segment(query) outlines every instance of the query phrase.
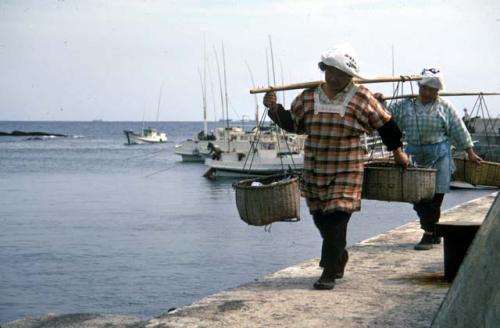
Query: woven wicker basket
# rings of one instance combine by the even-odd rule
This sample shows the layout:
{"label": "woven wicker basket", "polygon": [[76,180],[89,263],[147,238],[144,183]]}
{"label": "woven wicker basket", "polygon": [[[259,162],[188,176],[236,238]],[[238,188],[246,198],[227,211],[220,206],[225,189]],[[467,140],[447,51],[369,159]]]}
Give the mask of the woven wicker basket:
{"label": "woven wicker basket", "polygon": [[377,200],[415,203],[425,199],[430,199],[434,196],[435,188],[436,170],[424,168],[409,168],[405,170],[393,163],[389,162],[376,162],[374,163],[369,163],[365,165],[362,195],[362,198]]}
{"label": "woven wicker basket", "polygon": [[493,186],[500,187],[500,163],[484,161],[479,165],[472,161],[463,159],[454,159],[456,167],[456,171],[454,173],[452,178],[453,180],[466,182],[475,185],[480,185]]}
{"label": "woven wicker basket", "polygon": [[[298,185],[298,178],[295,176],[288,178],[284,174],[268,176],[263,178],[249,179],[233,183],[233,187],[236,193],[236,204],[241,219],[250,225],[260,226],[269,224],[280,221],[293,222],[300,220],[300,197]],[[262,186],[251,186],[252,182],[259,182],[263,184]]]}

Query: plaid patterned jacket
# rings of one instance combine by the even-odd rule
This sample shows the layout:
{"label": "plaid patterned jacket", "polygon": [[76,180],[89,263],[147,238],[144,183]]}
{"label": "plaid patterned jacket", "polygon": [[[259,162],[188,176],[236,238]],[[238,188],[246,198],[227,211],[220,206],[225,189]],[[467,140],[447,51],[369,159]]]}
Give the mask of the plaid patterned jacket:
{"label": "plaid patterned jacket", "polygon": [[450,141],[457,149],[462,150],[473,146],[471,137],[465,125],[453,106],[445,99],[438,97],[436,101],[430,104],[424,105],[417,99],[406,99],[402,101],[390,104],[386,107],[392,114],[395,121],[405,135],[405,141],[409,144],[435,144]]}
{"label": "plaid patterned jacket", "polygon": [[[303,176],[301,183],[301,193],[306,199],[311,213],[318,211],[326,212],[343,211],[350,213],[361,210],[361,195],[364,167],[364,162],[366,154],[361,144],[360,137],[363,133],[372,131],[381,127],[390,120],[391,116],[383,108],[366,87],[360,85],[353,97],[349,102],[343,116],[336,113],[314,112],[314,94],[319,89],[309,89],[304,91],[296,97],[291,106],[291,114],[294,124],[295,131],[300,134],[308,134],[305,143],[305,154]],[[351,85],[346,89],[348,90],[355,85]]]}

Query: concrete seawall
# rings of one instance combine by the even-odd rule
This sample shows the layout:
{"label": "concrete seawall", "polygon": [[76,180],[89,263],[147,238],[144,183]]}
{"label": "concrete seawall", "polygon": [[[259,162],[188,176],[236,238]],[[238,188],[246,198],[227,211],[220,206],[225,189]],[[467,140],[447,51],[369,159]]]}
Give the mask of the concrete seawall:
{"label": "concrete seawall", "polygon": [[481,226],[467,252],[460,269],[455,278],[452,286],[448,292],[432,324],[432,328],[500,327],[500,255],[499,251],[500,247],[500,194],[495,200],[487,216]]}
{"label": "concrete seawall", "polygon": [[[422,235],[417,222],[415,221],[357,244],[349,249],[350,259],[343,279],[339,280],[333,291],[317,291],[312,289],[312,285],[321,272],[317,259],[309,260],[268,275],[250,283],[209,296],[189,305],[147,321],[142,321],[135,318],[86,314],[80,315],[49,316],[42,318],[12,321],[2,327],[19,327],[223,327],[429,327],[450,287],[449,283],[444,279],[442,245],[438,245],[429,251],[414,251],[413,246]],[[462,220],[482,222],[494,199],[495,193],[450,209],[443,213],[441,221],[451,221]]]}

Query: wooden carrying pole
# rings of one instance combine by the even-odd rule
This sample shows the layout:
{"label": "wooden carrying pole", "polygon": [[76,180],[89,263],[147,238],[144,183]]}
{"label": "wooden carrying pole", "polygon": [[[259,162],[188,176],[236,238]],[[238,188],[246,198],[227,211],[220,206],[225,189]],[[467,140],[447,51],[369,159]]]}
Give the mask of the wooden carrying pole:
{"label": "wooden carrying pole", "polygon": [[[494,92],[443,92],[438,94],[440,95],[438,96],[477,96],[481,95],[485,96],[494,95],[500,95],[500,93]],[[394,96],[384,97],[385,100],[389,100],[407,98],[411,98],[416,97],[419,95],[417,94],[407,94],[409,95],[404,95]]]}
{"label": "wooden carrying pole", "polygon": [[[291,84],[275,86],[264,87],[252,89],[250,91],[251,94],[259,93],[263,93],[271,91],[279,91],[299,89],[303,89],[312,88],[324,83],[324,81],[313,81],[311,82],[306,82]],[[359,78],[353,78],[353,82],[360,84],[374,83],[393,82],[400,82],[421,80],[423,78],[420,76],[392,76],[390,77],[380,77],[363,79]]]}

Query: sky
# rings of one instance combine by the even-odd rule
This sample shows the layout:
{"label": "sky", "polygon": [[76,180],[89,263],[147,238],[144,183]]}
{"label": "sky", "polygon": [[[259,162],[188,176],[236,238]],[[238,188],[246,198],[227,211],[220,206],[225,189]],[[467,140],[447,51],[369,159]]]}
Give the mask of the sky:
{"label": "sky", "polygon": [[[437,67],[442,69],[448,92],[469,91],[500,92],[500,1],[496,0],[417,0],[351,0],[347,1],[317,0],[240,1],[178,0],[0,0],[0,120],[35,120],[86,121],[100,119],[107,121],[156,121],[158,115],[160,121],[203,121],[203,103],[202,80],[206,89],[207,120],[222,119],[221,89],[226,89],[229,117],[234,120],[254,118],[257,103],[262,112],[262,95],[253,96],[248,91],[254,86],[312,81],[323,78],[317,66],[321,53],[340,43],[349,43],[356,49],[362,75],[370,77],[391,75],[393,63],[395,75],[419,74],[423,67]],[[461,114],[464,106],[472,110],[476,97],[449,97]],[[485,97],[490,116],[500,116],[500,97]],[[392,84],[368,84],[373,92],[392,93]],[[280,101],[288,106],[300,89],[279,94]],[[274,71],[266,68],[272,64],[269,37],[272,41]],[[410,85],[406,83],[404,89],[410,92]]]}

